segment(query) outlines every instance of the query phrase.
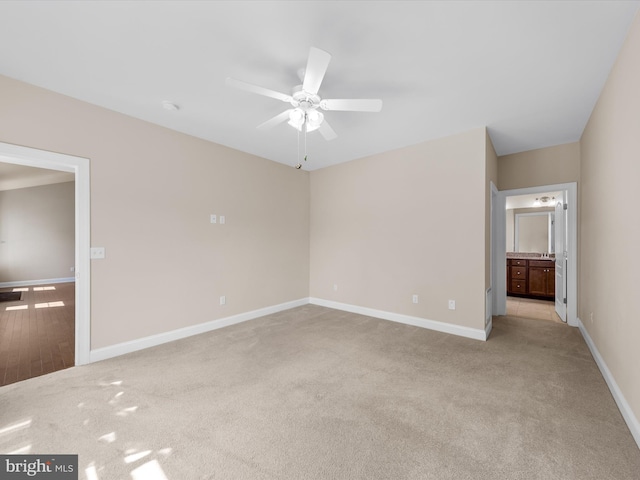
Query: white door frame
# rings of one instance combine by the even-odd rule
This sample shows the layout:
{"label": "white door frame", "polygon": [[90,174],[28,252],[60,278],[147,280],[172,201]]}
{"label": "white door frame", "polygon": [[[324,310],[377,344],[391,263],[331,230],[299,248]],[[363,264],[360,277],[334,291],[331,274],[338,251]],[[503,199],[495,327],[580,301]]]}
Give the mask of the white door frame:
{"label": "white door frame", "polygon": [[492,268],[495,273],[494,277],[495,287],[493,298],[495,303],[494,315],[506,315],[506,309],[506,197],[511,196],[541,193],[552,191],[566,190],[568,194],[567,203],[568,207],[567,212],[568,236],[567,243],[568,255],[567,259],[568,263],[566,272],[567,278],[567,324],[577,327],[577,219],[577,182],[499,191],[496,197],[494,230],[493,243],[495,250]]}
{"label": "white door frame", "polygon": [[90,218],[90,176],[89,159],[9,144],[0,142],[0,162],[9,163],[60,171],[71,172],[75,174],[75,297],[75,365],[82,365],[90,362]]}

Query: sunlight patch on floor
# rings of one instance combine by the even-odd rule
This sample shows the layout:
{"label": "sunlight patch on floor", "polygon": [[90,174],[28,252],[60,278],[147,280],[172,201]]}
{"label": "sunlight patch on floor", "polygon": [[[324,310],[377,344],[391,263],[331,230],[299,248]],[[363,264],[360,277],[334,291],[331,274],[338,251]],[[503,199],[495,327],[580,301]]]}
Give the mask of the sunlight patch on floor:
{"label": "sunlight patch on floor", "polygon": [[117,438],[116,433],[114,432],[110,432],[110,433],[103,435],[97,439],[100,441],[103,441],[107,443],[113,443]]}
{"label": "sunlight patch on floor", "polygon": [[14,306],[6,307],[5,311],[24,310],[28,309],[28,305],[20,305],[18,306]]}
{"label": "sunlight patch on floor", "polygon": [[[169,480],[157,459],[171,455],[174,451],[170,446],[155,451],[150,449],[130,448],[123,451],[118,449],[127,469],[131,468],[130,473],[133,480]],[[117,405],[126,402],[126,398],[122,380],[110,381],[98,381],[99,386],[108,390],[114,389],[106,403],[114,407],[116,416],[124,417],[135,414],[138,409],[137,405],[126,407]],[[86,480],[106,480],[101,477],[105,470],[105,466],[100,464],[100,460],[94,459],[84,468]],[[131,439],[125,439],[114,430],[96,437],[97,441],[106,444],[122,445],[122,441],[129,445]],[[86,410],[90,405],[84,402],[78,402],[77,407],[82,410]],[[84,425],[89,426],[91,422],[86,418]],[[136,462],[146,462],[141,465],[136,465]]]}
{"label": "sunlight patch on floor", "polygon": [[59,307],[64,306],[64,302],[60,301],[57,301],[53,302],[48,302],[36,304],[33,306],[37,309],[40,308]]}
{"label": "sunlight patch on floor", "polygon": [[0,429],[0,436],[7,435],[19,430],[25,429],[30,427],[32,420],[28,418],[27,420],[21,421],[7,426]]}
{"label": "sunlight patch on floor", "polygon": [[22,454],[22,455],[31,453],[32,447],[31,441],[23,438],[22,440],[16,438],[16,435],[21,435],[32,426],[32,419],[29,419],[17,421],[0,428],[0,450],[4,453],[14,455]]}
{"label": "sunlight patch on floor", "polygon": [[157,460],[152,460],[131,471],[131,475],[133,480],[168,480]]}
{"label": "sunlight patch on floor", "polygon": [[95,465],[89,465],[85,470],[87,480],[99,480],[99,479]]}
{"label": "sunlight patch on floor", "polygon": [[124,460],[126,464],[132,463],[145,457],[151,454],[151,450],[147,450],[141,452],[131,453],[126,456],[125,456]]}

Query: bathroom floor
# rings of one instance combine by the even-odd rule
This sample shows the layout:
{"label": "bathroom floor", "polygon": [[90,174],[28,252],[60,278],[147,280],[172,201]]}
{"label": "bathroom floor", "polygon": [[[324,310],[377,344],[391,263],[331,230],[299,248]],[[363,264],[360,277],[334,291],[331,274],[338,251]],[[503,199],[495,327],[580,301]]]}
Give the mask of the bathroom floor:
{"label": "bathroom floor", "polygon": [[542,300],[507,296],[507,300],[506,311],[507,315],[533,319],[550,321],[558,323],[564,323],[560,318],[555,311],[555,305],[554,301]]}

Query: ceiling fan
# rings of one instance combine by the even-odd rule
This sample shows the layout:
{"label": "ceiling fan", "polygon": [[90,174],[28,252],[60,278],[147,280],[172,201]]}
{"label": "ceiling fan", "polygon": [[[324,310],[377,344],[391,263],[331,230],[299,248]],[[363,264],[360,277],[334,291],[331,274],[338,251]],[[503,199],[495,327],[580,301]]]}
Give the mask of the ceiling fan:
{"label": "ceiling fan", "polygon": [[382,99],[322,99],[318,94],[322,82],[331,58],[331,54],[311,46],[306,68],[300,76],[303,83],[293,88],[291,96],[286,94],[230,78],[225,79],[227,85],[254,93],[277,99],[290,104],[293,108],[288,109],[256,127],[262,129],[268,129],[286,121],[299,131],[310,132],[317,129],[326,140],[332,140],[338,136],[324,118],[324,114],[320,110],[333,111],[379,112],[382,107]]}

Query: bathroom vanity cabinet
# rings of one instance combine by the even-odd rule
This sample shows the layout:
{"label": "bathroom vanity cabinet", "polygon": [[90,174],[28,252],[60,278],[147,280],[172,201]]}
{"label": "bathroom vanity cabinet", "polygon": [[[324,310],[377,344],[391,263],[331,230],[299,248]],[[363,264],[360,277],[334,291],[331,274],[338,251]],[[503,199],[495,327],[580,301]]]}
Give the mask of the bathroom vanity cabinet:
{"label": "bathroom vanity cabinet", "polygon": [[537,298],[554,298],[555,294],[555,263],[553,259],[509,258],[507,261],[507,294],[510,295]]}

